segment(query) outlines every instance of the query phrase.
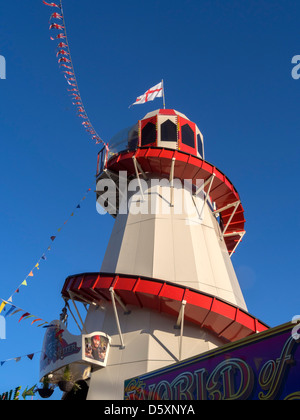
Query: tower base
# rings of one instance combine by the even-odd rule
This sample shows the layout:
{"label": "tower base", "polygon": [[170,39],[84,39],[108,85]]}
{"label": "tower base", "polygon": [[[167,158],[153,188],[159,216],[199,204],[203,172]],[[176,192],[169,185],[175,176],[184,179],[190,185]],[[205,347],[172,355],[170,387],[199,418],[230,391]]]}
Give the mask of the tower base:
{"label": "tower base", "polygon": [[71,298],[90,305],[85,322],[85,334],[101,330],[111,337],[110,353],[106,367],[93,371],[91,375],[88,399],[120,400],[124,398],[124,380],[141,375],[202,353],[268,329],[266,325],[239,307],[211,295],[173,283],[161,280],[121,274],[97,273],[86,273],[68,277],[61,294],[65,300]]}
{"label": "tower base", "polygon": [[110,350],[109,361],[106,367],[92,373],[87,400],[124,400],[124,381],[132,376],[136,376],[176,363],[181,360],[197,355],[223,345],[227,342],[217,337],[212,333],[199,327],[185,323],[184,328],[184,335],[181,341],[181,330],[175,328],[175,320],[172,316],[143,309],[136,309],[128,315],[119,312],[119,319],[125,348],[122,348],[114,316],[112,305],[108,305],[101,309],[90,308],[85,324],[87,330],[103,329],[112,337],[112,344]]}

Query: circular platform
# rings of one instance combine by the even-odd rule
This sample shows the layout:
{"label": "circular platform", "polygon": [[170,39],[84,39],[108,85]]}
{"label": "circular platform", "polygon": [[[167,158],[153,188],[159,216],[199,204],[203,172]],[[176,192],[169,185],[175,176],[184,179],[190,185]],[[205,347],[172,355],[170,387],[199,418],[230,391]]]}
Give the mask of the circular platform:
{"label": "circular platform", "polygon": [[66,279],[62,292],[63,298],[68,299],[72,298],[83,303],[92,303],[99,304],[101,300],[111,302],[111,290],[113,290],[119,300],[126,306],[135,306],[141,308],[146,308],[173,316],[175,324],[183,302],[185,302],[185,320],[213,332],[219,337],[228,341],[232,342],[269,329],[267,325],[245,311],[234,305],[223,300],[196,290],[165,281],[142,277],[101,273],[87,273],[70,276]]}
{"label": "circular platform", "polygon": [[[178,150],[154,147],[146,147],[131,151],[124,151],[109,159],[106,163],[104,170],[117,174],[121,171],[127,171],[128,177],[136,176],[136,169],[133,160],[135,159],[142,171],[146,174],[156,175],[160,177],[170,177],[172,163],[175,158],[174,171],[174,179],[179,179],[182,181],[190,178],[196,187],[196,180],[204,180],[204,191],[210,195],[211,202],[215,203],[215,213],[221,214],[223,235],[229,254],[232,255],[245,233],[245,227],[244,210],[240,200],[239,194],[231,182],[221,171],[211,164],[200,158]],[[99,179],[107,173],[105,171],[97,174]]]}

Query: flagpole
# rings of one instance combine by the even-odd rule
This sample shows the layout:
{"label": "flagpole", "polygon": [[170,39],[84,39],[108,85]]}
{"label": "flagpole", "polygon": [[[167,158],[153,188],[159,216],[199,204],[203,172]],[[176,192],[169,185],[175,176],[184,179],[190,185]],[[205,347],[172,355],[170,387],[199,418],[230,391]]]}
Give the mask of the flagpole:
{"label": "flagpole", "polygon": [[164,110],[166,106],[165,105],[165,97],[164,86],[164,82],[162,78],[163,95],[163,104]]}

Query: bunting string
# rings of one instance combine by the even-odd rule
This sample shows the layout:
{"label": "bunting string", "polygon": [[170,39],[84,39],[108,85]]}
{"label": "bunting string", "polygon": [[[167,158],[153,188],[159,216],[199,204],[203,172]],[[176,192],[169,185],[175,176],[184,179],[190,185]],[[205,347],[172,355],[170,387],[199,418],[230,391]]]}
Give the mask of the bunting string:
{"label": "bunting string", "polygon": [[75,216],[76,212],[80,209],[82,204],[86,199],[88,195],[91,191],[90,187],[86,192],[86,193],[73,210],[69,217],[68,217],[60,228],[58,228],[54,235],[50,237],[50,241],[49,245],[46,250],[42,254],[40,258],[39,258],[32,269],[29,273],[7,300],[2,300],[0,307],[0,315],[7,304],[11,304],[13,300],[14,295],[20,292],[21,287],[27,287],[29,279],[33,278],[40,269],[41,263],[47,260],[48,254],[51,250],[54,242],[65,226],[69,222],[71,218]]}
{"label": "bunting string", "polygon": [[0,361],[0,367],[1,367],[7,362],[9,362],[14,361],[18,363],[22,360],[20,359],[27,358],[32,361],[35,355],[39,354],[42,352],[40,351],[20,356],[11,358],[4,360]]}
{"label": "bunting string", "polygon": [[[33,315],[27,311],[11,303],[4,300],[5,299],[0,299],[5,305],[5,306],[2,313],[4,316],[4,318],[8,318],[15,315],[23,313],[18,322],[20,323],[23,320],[32,319],[31,325],[35,325],[34,324],[38,327],[48,328],[51,324],[43,319],[35,315]],[[8,310],[7,305],[11,306]],[[36,323],[41,322],[40,325]]]}
{"label": "bunting string", "polygon": [[[82,124],[89,137],[97,144],[103,143],[108,149],[108,145],[101,139],[91,122],[89,118],[83,103],[78,84],[71,55],[67,34],[66,25],[63,9],[62,0],[59,0],[59,4],[55,3],[48,3],[43,0],[45,5],[59,9],[59,12],[55,12],[51,14],[49,22],[50,24],[49,30],[56,33],[49,38],[53,41],[57,41],[56,54],[60,68],[63,72],[69,88],[68,91],[71,97],[72,103],[76,108],[77,116],[84,120]],[[59,20],[59,24],[55,22]]]}

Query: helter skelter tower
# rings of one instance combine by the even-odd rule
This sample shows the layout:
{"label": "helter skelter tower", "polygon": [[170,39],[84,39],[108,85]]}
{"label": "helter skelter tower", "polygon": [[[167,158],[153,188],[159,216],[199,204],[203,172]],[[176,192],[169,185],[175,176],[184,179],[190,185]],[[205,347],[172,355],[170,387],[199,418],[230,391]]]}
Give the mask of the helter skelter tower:
{"label": "helter skelter tower", "polygon": [[[266,325],[248,313],[246,305],[230,258],[244,236],[244,211],[238,193],[228,178],[218,169],[204,159],[204,148],[203,137],[197,126],[181,113],[174,110],[161,109],[149,113],[133,127],[124,131],[110,142],[118,147],[113,154],[104,149],[99,154],[97,173],[97,203],[110,211],[116,219],[100,272],[70,276],[66,281],[62,293],[64,298],[70,298],[91,304],[84,323],[86,333],[102,330],[111,337],[111,345],[106,367],[93,372],[90,377],[88,399],[124,399],[124,380],[149,372],[267,329]],[[114,193],[102,187],[116,184],[117,200]],[[182,205],[179,212],[177,202],[190,204]],[[188,188],[181,188],[185,180]]]}

